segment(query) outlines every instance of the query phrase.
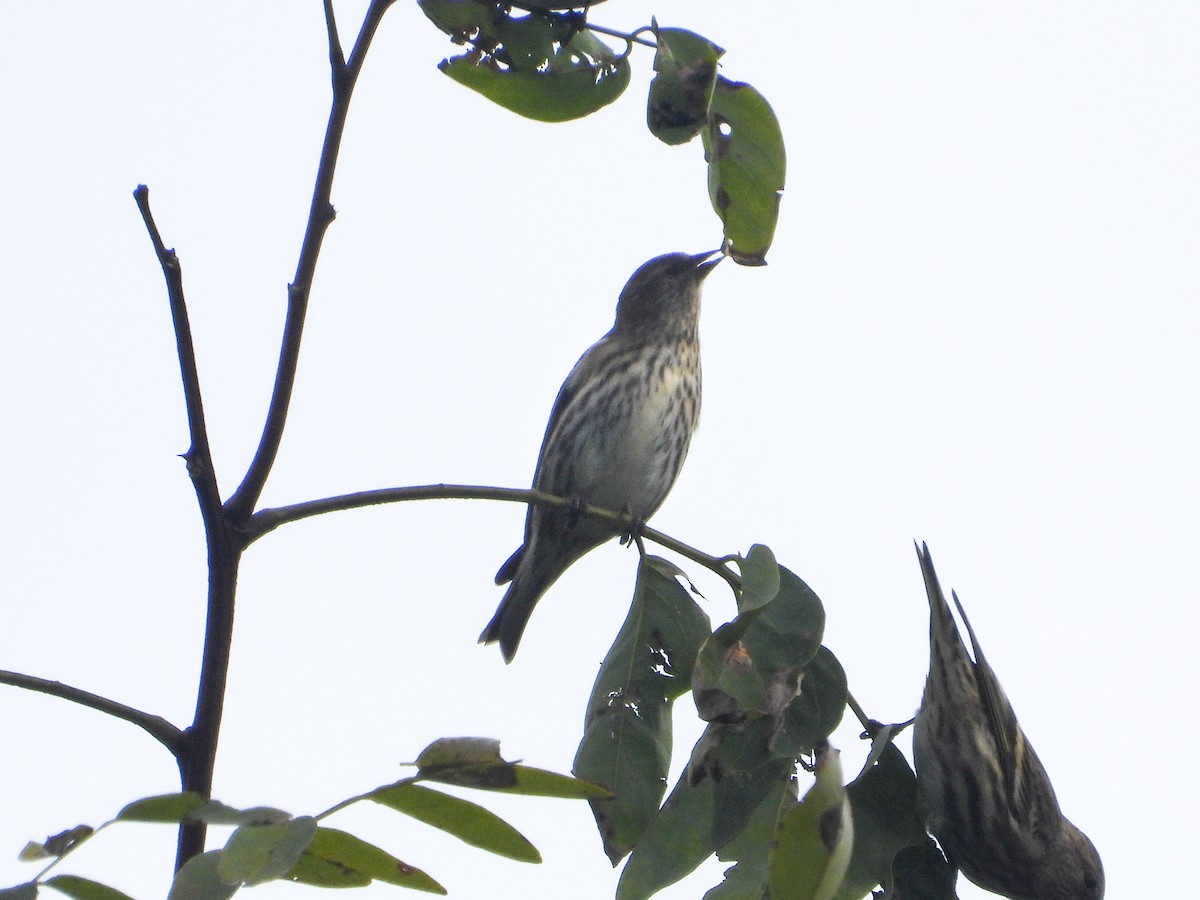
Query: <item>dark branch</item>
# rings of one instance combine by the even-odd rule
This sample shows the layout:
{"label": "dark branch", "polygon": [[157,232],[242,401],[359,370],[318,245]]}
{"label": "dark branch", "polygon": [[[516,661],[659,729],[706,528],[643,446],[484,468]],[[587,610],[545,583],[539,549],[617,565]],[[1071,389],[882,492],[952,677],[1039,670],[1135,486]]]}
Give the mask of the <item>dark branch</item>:
{"label": "dark branch", "polygon": [[[208,618],[195,720],[184,736],[183,752],[177,756],[184,789],[210,797],[229,666],[238,565],[246,542],[243,530],[262,492],[281,443],[295,379],[308,301],[323,237],[334,217],[330,196],[351,95],[372,38],[383,15],[393,0],[372,0],[349,61],[343,62],[331,0],[326,0],[325,8],[330,47],[332,94],[331,108],[295,277],[288,290],[288,302],[276,377],[258,449],[239,487],[215,516],[205,518],[209,572]],[[185,823],[180,828],[177,867],[204,850],[206,828],[203,823]]]}
{"label": "dark branch", "polygon": [[169,306],[175,334],[189,428],[190,446],[184,456],[197,496],[205,526],[209,528],[222,518],[219,490],[212,464],[203,406],[203,402],[183,288],[181,267],[175,251],[165,246],[150,209],[147,185],[139,185],[133,192],[167,283]]}
{"label": "dark branch", "polygon": [[[352,93],[369,47],[383,15],[394,0],[373,0],[366,14],[359,36],[345,66],[332,66],[333,95],[326,133],[320,157],[308,221],[294,279],[288,289],[288,306],[275,382],[259,446],[242,482],[226,504],[226,509],[235,525],[248,519],[259,499],[280,447],[294,385],[306,312],[316,267],[324,236],[335,215],[331,199],[334,176]],[[340,54],[331,7],[326,3],[327,23],[329,28],[331,60]]]}
{"label": "dark branch", "polygon": [[[167,744],[179,765],[182,789],[210,795],[232,638],[235,589],[240,547],[235,546],[221,501],[206,430],[201,390],[183,290],[181,268],[175,252],[165,246],[149,207],[148,188],[140,184],[134,194],[165,276],[192,443],[184,457],[196,494],[206,535],[209,578],[205,637],[195,716],[192,726],[185,732],[175,731],[171,744]],[[205,826],[188,824],[181,828],[177,866],[203,850]]]}
{"label": "dark branch", "polygon": [[63,683],[0,669],[0,683],[6,684],[61,698],[137,725],[161,743],[174,755],[179,755],[184,741],[183,732],[162,717],[153,715],[92,693]]}
{"label": "dark branch", "polygon": [[331,72],[335,81],[339,77],[346,65],[338,31],[332,0],[324,0],[324,9],[327,31],[330,59]]}
{"label": "dark branch", "polygon": [[[348,494],[258,511],[251,517],[246,535],[247,545],[284,524],[326,513],[383,504],[419,500],[446,499],[485,499],[578,509],[583,514],[612,522],[627,531],[639,525],[627,515],[592,506],[579,507],[568,499],[531,490],[469,485],[437,484],[431,485],[384,489]],[[642,526],[640,535],[709,569],[724,578],[736,593],[740,591],[740,578],[728,568],[729,557],[712,556],[653,529]]]}

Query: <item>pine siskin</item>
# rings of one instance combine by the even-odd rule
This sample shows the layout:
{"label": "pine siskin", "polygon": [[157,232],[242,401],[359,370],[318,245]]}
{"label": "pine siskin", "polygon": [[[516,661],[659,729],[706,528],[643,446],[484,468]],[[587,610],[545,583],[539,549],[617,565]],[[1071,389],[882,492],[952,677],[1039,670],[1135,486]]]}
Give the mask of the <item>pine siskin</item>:
{"label": "pine siskin", "polygon": [[930,669],[914,733],[914,753],[919,791],[928,829],[940,843],[949,861],[978,886],[1016,900],[1098,900],[1104,896],[1104,874],[1100,858],[1089,838],[1063,816],[1048,775],[1026,737],[995,674],[985,658],[956,595],[951,593],[971,640],[974,661],[970,658],[938,581],[927,546],[917,549],[930,605]]}
{"label": "pine siskin", "polygon": [[[549,418],[532,485],[536,490],[631,516],[642,523],[659,508],[678,476],[698,419],[702,394],[698,334],[701,282],[722,257],[714,251],[695,255],[669,253],[646,262],[634,273],[620,294],[613,328],[581,357],[561,387]],[[505,660],[511,662],[536,602],[573,562],[620,531],[610,523],[581,515],[577,510],[529,505],[523,544],[497,572],[496,584],[512,582],[491,622],[480,636],[480,643],[499,642]]]}

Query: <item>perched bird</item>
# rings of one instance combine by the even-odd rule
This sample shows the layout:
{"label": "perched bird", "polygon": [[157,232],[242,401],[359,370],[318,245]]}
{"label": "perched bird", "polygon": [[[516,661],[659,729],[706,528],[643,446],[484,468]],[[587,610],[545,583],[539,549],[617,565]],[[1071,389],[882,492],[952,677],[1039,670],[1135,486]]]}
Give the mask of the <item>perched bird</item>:
{"label": "perched bird", "polygon": [[950,862],[978,886],[1015,900],[1098,900],[1104,896],[1105,883],[1102,862],[1091,840],[1063,816],[1048,775],[1021,728],[993,669],[987,662],[956,595],[951,594],[970,636],[974,660],[969,656],[938,581],[927,545],[917,548],[930,606],[930,669],[914,734],[914,751],[919,795],[928,830],[940,843]]}
{"label": "perched bird", "polygon": [[[625,513],[641,524],[661,506],[679,473],[701,410],[701,379],[698,325],[702,281],[723,257],[713,251],[694,255],[671,253],[649,260],[632,275],[619,296],[614,327],[582,355],[560,389],[547,426],[533,480],[534,489],[583,504]],[[614,524],[584,515],[577,509],[531,505],[527,512],[524,542],[497,572],[496,584],[511,583],[496,613],[479,638],[481,643],[499,642],[505,660],[511,662],[536,602],[564,571],[581,556],[619,532]]]}

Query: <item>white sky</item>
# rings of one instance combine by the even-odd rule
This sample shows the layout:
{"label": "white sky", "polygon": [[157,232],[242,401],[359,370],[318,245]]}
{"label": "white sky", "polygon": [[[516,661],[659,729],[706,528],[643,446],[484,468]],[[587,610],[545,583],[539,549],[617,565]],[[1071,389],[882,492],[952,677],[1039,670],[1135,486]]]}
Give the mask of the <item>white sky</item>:
{"label": "white sky", "polygon": [[[707,283],[704,317],[705,414],[682,477],[653,525],[714,554],[765,542],[824,599],[831,645],[871,716],[901,721],[916,709],[927,663],[926,606],[911,539],[928,540],[945,584],[957,589],[1070,815],[1102,850],[1112,897],[1175,895],[1200,796],[1192,766],[1175,762],[1200,736],[1189,702],[1197,612],[1200,190],[1200,7],[1190,3],[758,4],[665,1],[604,3],[594,20],[630,29],[650,20],[696,29],[726,48],[725,75],[753,83],[772,101],[788,139],[790,171],[780,227],[766,270],[723,265]],[[7,4],[0,87],[4,111],[0,382],[4,415],[0,667],[62,680],[185,723],[191,718],[203,616],[203,549],[194,497],[180,459],[188,440],[163,281],[130,192],[145,181],[161,231],[181,255],[216,461],[225,492],[236,486],[259,435],[327,109],[328,73],[319,3]],[[643,128],[651,54],[639,51],[628,95],[593,119],[557,127],[520,120],[454,84],[434,67],[451,48],[412,4],[400,3],[386,18],[356,95],[333,197],[338,211],[319,268],[289,430],[264,500],[269,506],[368,488],[440,481],[527,486],[553,395],[576,357],[609,327],[617,292],[638,263],[661,252],[716,247],[721,232],[706,200],[701,147],[662,147]],[[439,501],[322,517],[271,534],[246,554],[216,793],[225,802],[309,813],[405,773],[396,766],[439,735],[493,735],[509,757],[568,772],[595,671],[628,608],[636,557],[612,543],[579,563],[539,605],[514,666],[474,641],[502,595],[491,576],[521,539],[521,506]],[[178,789],[173,760],[140,730],[62,701],[0,686],[5,755],[0,772],[0,886],[33,876],[15,857],[26,840],[108,817],[131,798]],[[611,898],[615,883],[585,804],[483,796],[543,851],[541,867],[502,861],[385,811],[348,812],[332,819],[428,871],[458,896]],[[163,897],[174,850],[172,829],[129,825],[81,850],[67,870],[108,881],[139,898]],[[690,565],[716,622],[734,614],[721,583]],[[721,877],[716,863],[661,897],[694,899]],[[680,701],[680,764],[697,730],[689,698]],[[850,726],[837,736],[851,773],[863,753]],[[347,45],[365,4],[340,4]],[[282,884],[256,890],[262,898],[317,896]]]}

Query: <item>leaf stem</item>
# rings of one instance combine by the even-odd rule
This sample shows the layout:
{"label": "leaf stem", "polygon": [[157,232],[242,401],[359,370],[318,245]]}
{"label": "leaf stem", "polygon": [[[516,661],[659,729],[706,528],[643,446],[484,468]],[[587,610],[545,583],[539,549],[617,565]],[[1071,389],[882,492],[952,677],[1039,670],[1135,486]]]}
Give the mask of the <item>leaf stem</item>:
{"label": "leaf stem", "polygon": [[598,33],[622,39],[630,43],[636,43],[653,49],[657,49],[657,42],[639,36],[642,29],[634,33],[625,32],[597,25],[591,22],[587,22],[585,26],[587,29]]}
{"label": "leaf stem", "polygon": [[847,704],[857,717],[864,729],[871,730],[873,720],[868,717],[863,709],[851,693],[847,691],[846,700]]}

